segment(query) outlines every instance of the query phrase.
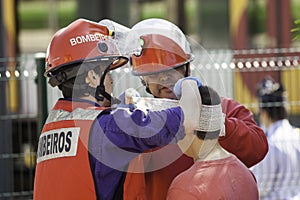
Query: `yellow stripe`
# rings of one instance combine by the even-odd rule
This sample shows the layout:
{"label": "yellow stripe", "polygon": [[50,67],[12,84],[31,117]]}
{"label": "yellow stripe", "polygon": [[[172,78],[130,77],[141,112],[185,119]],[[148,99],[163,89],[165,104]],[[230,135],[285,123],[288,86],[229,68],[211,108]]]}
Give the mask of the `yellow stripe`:
{"label": "yellow stripe", "polygon": [[[299,68],[295,68],[297,69],[291,69],[283,70],[281,73],[281,80],[287,92],[289,102],[299,102],[300,98],[299,88],[297,86],[299,85],[298,81],[300,76],[300,72]],[[300,112],[300,106],[298,105],[293,105],[289,107],[289,113],[292,114],[299,114]]]}
{"label": "yellow stripe", "polygon": [[[241,19],[243,15],[247,10],[249,0],[231,0],[229,1],[230,5],[230,30],[232,38],[234,38],[238,33],[238,31],[240,24]],[[235,72],[234,75],[234,79],[235,81],[234,86],[235,100],[245,105],[250,104],[256,101],[255,97],[252,96],[249,90],[246,85],[243,81],[242,76],[241,76],[243,72]],[[256,108],[247,107],[254,112],[258,112]]]}
{"label": "yellow stripe", "polygon": [[256,107],[252,107],[249,105],[254,103],[252,102],[257,102],[256,97],[252,95],[251,94],[249,89],[245,83],[243,81],[242,76],[241,76],[243,72],[234,72],[234,89],[235,93],[234,99],[238,102],[244,105],[253,112],[256,113],[258,112],[258,108]]}
{"label": "yellow stripe", "polygon": [[114,36],[115,33],[113,32],[115,31],[109,30],[108,35],[110,36]]}
{"label": "yellow stripe", "polygon": [[248,4],[248,0],[230,0],[230,27],[231,35],[234,36],[238,31],[238,27],[240,22],[241,16],[242,18],[243,13],[247,11]]}
{"label": "yellow stripe", "polygon": [[[6,41],[5,47],[6,57],[16,57],[16,48],[15,50],[16,34],[15,13],[15,5],[13,0],[2,0],[3,10],[2,9],[4,27],[7,38],[5,38],[5,43]],[[7,66],[9,71],[11,72],[11,78],[9,78],[8,87],[8,103],[8,107],[11,112],[16,112],[18,109],[18,82],[15,77],[14,73],[16,64],[16,62],[9,62],[8,66]]]}
{"label": "yellow stripe", "polygon": [[16,35],[15,22],[15,18],[14,7],[15,9],[14,1],[12,0],[2,0],[3,4],[3,17],[5,25],[6,28],[8,33],[10,34],[9,36],[14,37],[10,39],[15,39]]}

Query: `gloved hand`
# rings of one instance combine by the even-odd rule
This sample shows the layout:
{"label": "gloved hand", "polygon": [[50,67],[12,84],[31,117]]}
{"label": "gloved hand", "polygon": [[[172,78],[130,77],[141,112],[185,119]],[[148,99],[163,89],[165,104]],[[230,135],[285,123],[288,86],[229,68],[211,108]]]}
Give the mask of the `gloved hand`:
{"label": "gloved hand", "polygon": [[198,88],[201,86],[202,86],[202,84],[198,78],[197,77],[193,77],[189,76],[189,77],[182,78],[178,80],[174,86],[173,91],[177,98],[178,99],[182,98],[181,97],[182,91],[182,82],[185,80],[192,80],[196,81]]}
{"label": "gloved hand", "polygon": [[122,102],[119,104],[128,104],[132,103],[131,100],[132,97],[141,97],[141,95],[136,90],[132,88],[129,88],[127,89],[118,96],[118,99]]}
{"label": "gloved hand", "polygon": [[127,89],[119,95],[118,99],[121,101],[117,106],[118,107],[124,107],[132,109],[136,108],[135,107],[133,100],[133,97],[141,97],[141,95],[136,90],[132,88],[129,88]]}
{"label": "gloved hand", "polygon": [[134,104],[133,99],[133,97],[141,97],[139,93],[134,89],[133,88],[129,88],[125,90],[125,104]]}

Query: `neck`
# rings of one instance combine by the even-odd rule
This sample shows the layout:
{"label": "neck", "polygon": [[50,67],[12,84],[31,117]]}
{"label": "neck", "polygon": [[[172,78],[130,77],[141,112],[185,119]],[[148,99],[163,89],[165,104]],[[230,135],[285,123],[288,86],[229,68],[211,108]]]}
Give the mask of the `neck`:
{"label": "neck", "polygon": [[198,138],[195,138],[195,139],[190,147],[189,152],[188,150],[189,156],[193,157],[194,161],[205,161],[222,159],[227,157],[231,155],[231,154],[221,147],[219,143],[218,144],[218,139],[212,139],[202,140]]}
{"label": "neck", "polygon": [[185,138],[179,141],[178,144],[183,153],[188,156],[193,158],[195,163],[197,161],[202,161],[215,160],[222,159],[228,157],[232,154],[223,149],[218,142],[218,139],[212,139],[202,140],[198,138],[194,135],[186,135]]}
{"label": "neck", "polygon": [[269,118],[268,117],[265,121],[265,127],[268,128],[272,125],[271,124],[275,123]]}
{"label": "neck", "polygon": [[80,98],[83,99],[84,99],[92,101],[99,104],[101,107],[109,107],[110,105],[109,101],[105,99],[103,100],[105,101],[96,101],[98,100],[94,97],[90,95],[88,96],[84,96]]}
{"label": "neck", "polygon": [[203,161],[214,160],[218,160],[226,158],[232,155],[230,154],[232,153],[230,153],[224,149],[218,144],[216,144],[216,146],[207,154],[206,155],[200,154],[199,155],[196,161]]}

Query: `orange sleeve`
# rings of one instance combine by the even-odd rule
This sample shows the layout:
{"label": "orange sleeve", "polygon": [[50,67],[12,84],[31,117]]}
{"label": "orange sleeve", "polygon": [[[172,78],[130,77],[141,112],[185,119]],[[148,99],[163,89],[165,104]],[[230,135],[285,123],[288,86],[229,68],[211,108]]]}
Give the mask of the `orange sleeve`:
{"label": "orange sleeve", "polygon": [[[193,163],[193,159],[183,154],[178,146],[174,144],[170,144],[168,147],[170,151],[175,154],[181,153],[181,156],[173,162],[166,166],[158,170],[146,172],[147,173],[127,173],[124,185],[124,200],[137,200],[135,199],[144,200],[149,200],[153,199],[158,200],[166,200],[168,190],[171,183],[176,176],[190,167]],[[171,156],[164,154],[157,154],[150,159],[152,161],[145,159],[145,155],[141,154],[139,159],[131,161],[129,167],[130,170],[136,167],[155,165],[158,163],[162,162],[162,159],[165,159],[165,156]],[[154,151],[158,149],[154,149],[150,151]]]}
{"label": "orange sleeve", "polygon": [[252,112],[244,106],[235,101],[231,99],[226,98],[222,98],[222,108],[226,115],[225,122],[226,132],[226,136],[220,137],[219,141],[222,147],[228,151],[236,155],[247,167],[251,167],[259,162],[264,158],[268,151],[268,144],[267,139],[263,131],[257,124],[254,120]]}

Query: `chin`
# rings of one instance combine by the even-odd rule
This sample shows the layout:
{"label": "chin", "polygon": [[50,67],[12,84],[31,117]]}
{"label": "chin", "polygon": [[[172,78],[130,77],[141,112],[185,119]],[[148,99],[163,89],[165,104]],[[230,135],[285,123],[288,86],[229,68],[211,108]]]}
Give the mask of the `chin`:
{"label": "chin", "polygon": [[102,101],[99,101],[98,104],[102,107],[110,107],[111,106],[110,101],[106,100]]}
{"label": "chin", "polygon": [[162,94],[162,98],[175,99],[177,99],[175,95],[176,94],[174,94],[172,92],[168,93]]}

